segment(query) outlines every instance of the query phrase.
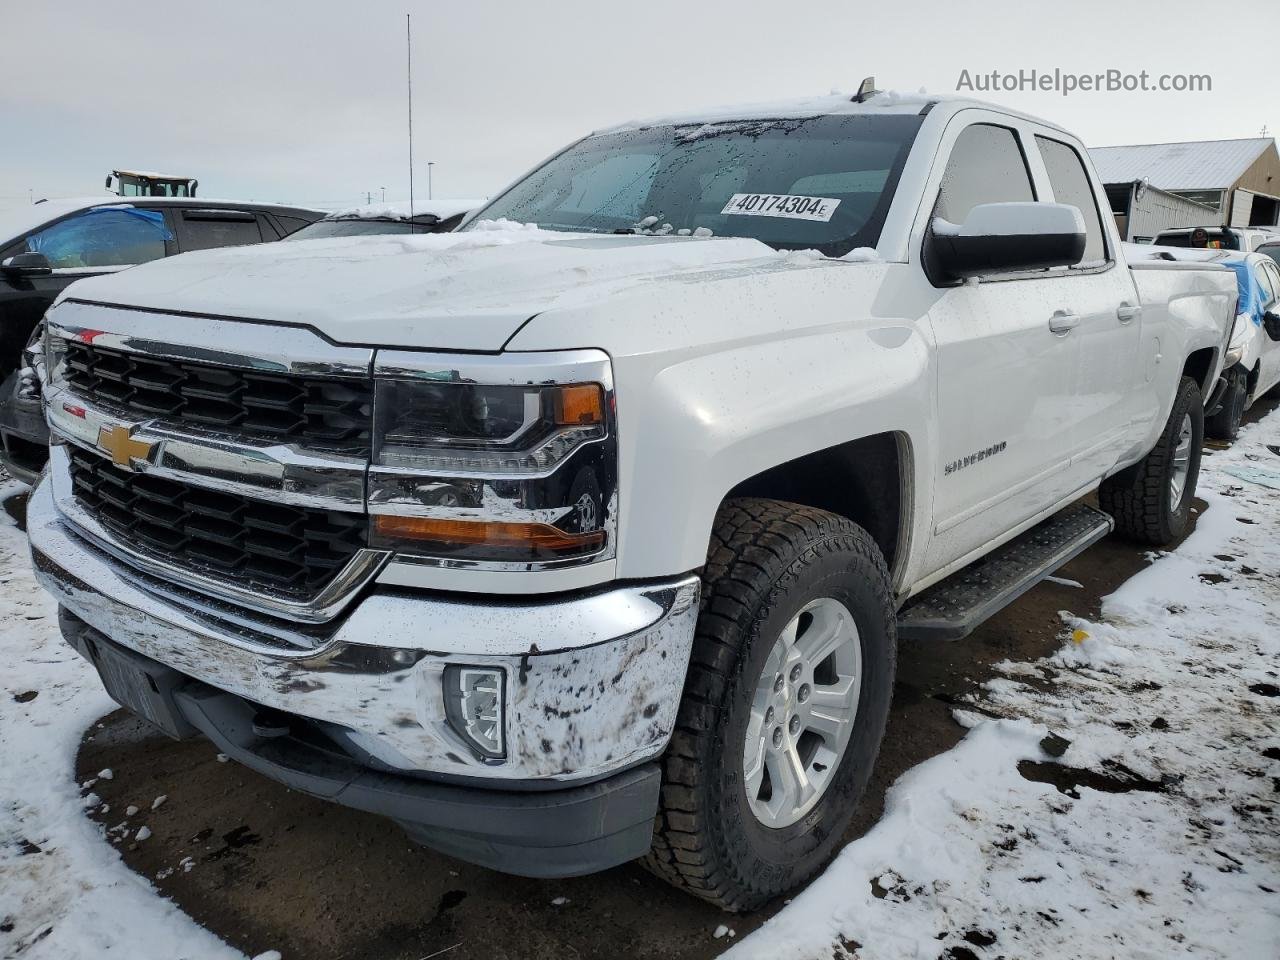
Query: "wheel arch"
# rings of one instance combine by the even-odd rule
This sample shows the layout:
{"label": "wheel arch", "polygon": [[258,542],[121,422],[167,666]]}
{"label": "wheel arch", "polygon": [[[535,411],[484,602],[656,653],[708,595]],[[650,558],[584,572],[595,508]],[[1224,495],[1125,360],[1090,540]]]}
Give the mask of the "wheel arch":
{"label": "wheel arch", "polygon": [[841,515],[865,529],[880,548],[895,583],[909,553],[913,476],[912,452],[909,436],[899,431],[888,431],[855,439],[809,453],[766,469],[737,483],[721,501],[739,497],[757,497],[800,504]]}
{"label": "wheel arch", "polygon": [[1255,361],[1254,366],[1246,373],[1246,397],[1250,400],[1254,399],[1257,387],[1260,377],[1260,361]]}
{"label": "wheel arch", "polygon": [[1212,394],[1214,385],[1211,381],[1214,373],[1217,350],[1212,347],[1205,347],[1191,352],[1185,361],[1182,370],[1182,375],[1190,377],[1197,383],[1203,397],[1207,401]]}

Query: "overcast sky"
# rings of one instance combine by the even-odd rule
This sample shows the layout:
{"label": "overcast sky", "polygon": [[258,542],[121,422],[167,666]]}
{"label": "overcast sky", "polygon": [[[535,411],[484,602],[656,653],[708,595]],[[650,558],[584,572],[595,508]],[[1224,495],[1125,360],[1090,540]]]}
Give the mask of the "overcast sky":
{"label": "overcast sky", "polygon": [[561,145],[593,129],[627,119],[720,104],[853,90],[870,73],[884,89],[954,93],[962,69],[974,74],[1025,69],[1209,74],[1210,93],[1002,93],[984,96],[1055,120],[1093,145],[1255,136],[1280,129],[1273,54],[1280,48],[1280,2],[1261,0],[1216,4],[1179,0],[1063,0],[1051,3],[999,0],[896,0],[887,4],[664,0],[628,3],[494,0],[383,2],[205,0],[201,2],[0,0],[0,206],[13,206],[34,197],[97,194],[112,167],[156,169],[200,178],[202,195],[287,201],[330,207],[362,202],[365,192],[407,198],[405,12],[413,13],[416,190],[426,196],[427,160],[433,160],[436,197],[488,196]]}

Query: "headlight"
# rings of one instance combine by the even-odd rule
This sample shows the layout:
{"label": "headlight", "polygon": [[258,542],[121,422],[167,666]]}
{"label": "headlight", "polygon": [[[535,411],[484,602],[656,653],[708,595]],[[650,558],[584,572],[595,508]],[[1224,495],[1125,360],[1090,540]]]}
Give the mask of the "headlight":
{"label": "headlight", "polygon": [[1227,349],[1224,355],[1224,371],[1242,360],[1249,337],[1253,329],[1252,321],[1247,315],[1236,315]]}
{"label": "headlight", "polygon": [[44,377],[44,323],[42,319],[37,325],[22,352],[19,367],[19,380],[16,393],[20,399],[29,400],[39,399],[40,393],[40,385]]}
{"label": "headlight", "polygon": [[47,322],[42,322],[42,327],[44,368],[41,372],[42,382],[47,385],[55,382],[62,377],[63,373],[62,367],[65,361],[67,352],[65,339],[54,334]]}
{"label": "headlight", "polygon": [[606,432],[603,388],[597,384],[525,387],[403,381],[383,381],[376,384],[377,464],[417,469],[521,475],[551,470],[583,443],[604,438]]}
{"label": "headlight", "polygon": [[453,356],[380,353],[376,366],[374,447],[369,490],[372,545],[392,549],[403,558],[444,565],[480,564],[499,569],[525,569],[603,559],[613,554],[613,531],[616,508],[616,449],[612,411],[611,374],[607,358],[594,350],[568,354],[514,355],[461,361]]}

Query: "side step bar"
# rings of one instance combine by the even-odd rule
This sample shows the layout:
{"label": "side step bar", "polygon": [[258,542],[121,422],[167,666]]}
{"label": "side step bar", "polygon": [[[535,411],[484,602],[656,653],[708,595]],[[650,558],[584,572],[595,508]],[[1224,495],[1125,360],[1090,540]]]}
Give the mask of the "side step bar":
{"label": "side step bar", "polygon": [[898,637],[910,640],[956,640],[967,636],[984,621],[1015,600],[1057,569],[1108,534],[1115,524],[1110,516],[1081,502],[1065,509],[909,600],[898,614]]}

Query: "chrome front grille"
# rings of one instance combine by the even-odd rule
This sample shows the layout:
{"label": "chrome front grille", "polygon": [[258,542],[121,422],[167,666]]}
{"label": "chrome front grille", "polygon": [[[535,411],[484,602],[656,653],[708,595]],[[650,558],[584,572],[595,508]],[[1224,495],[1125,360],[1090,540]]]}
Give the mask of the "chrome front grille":
{"label": "chrome front grille", "polygon": [[260,587],[276,596],[302,601],[312,599],[323,590],[366,544],[367,519],[363,513],[311,509],[218,491],[154,475],[125,471],[104,457],[80,448],[69,450],[69,466],[73,496],[80,507],[121,543],[197,573],[246,588]]}
{"label": "chrome front grille", "polygon": [[371,445],[372,409],[372,383],[369,379],[268,373],[106,348],[95,343],[72,339],[66,342],[65,383],[77,396],[143,419],[160,418],[175,426],[186,423],[207,430],[228,431],[247,438],[291,444],[316,451],[335,452],[354,457],[368,457]]}

